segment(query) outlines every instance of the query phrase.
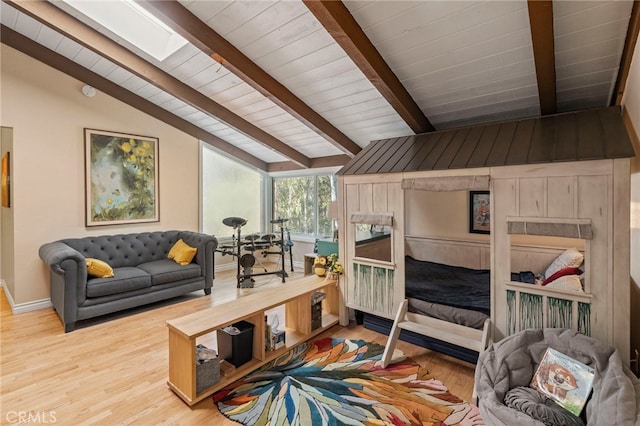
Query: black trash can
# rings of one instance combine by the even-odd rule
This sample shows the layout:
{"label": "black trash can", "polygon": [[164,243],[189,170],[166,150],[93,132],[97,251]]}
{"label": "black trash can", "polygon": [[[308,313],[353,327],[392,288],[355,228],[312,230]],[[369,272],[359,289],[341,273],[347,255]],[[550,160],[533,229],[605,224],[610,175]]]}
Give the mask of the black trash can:
{"label": "black trash can", "polygon": [[253,337],[254,325],[246,321],[240,321],[231,325],[238,330],[238,334],[232,334],[224,329],[217,330],[218,352],[219,356],[232,364],[236,367],[239,367],[252,359]]}

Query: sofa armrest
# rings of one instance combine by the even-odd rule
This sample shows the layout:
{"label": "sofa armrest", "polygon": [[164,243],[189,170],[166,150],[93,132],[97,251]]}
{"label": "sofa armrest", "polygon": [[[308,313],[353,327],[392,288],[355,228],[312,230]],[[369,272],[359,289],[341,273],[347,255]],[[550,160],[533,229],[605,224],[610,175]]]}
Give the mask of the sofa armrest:
{"label": "sofa armrest", "polygon": [[194,260],[202,269],[202,273],[205,278],[205,289],[212,288],[214,276],[214,256],[218,243],[217,237],[202,233],[190,231],[180,231],[178,235],[185,243],[198,249]]}
{"label": "sofa armrest", "polygon": [[62,275],[66,272],[62,265],[65,260],[72,260],[78,263],[80,267],[83,263],[86,275],[86,261],[84,256],[77,251],[66,244],[61,242],[53,242],[42,245],[39,250],[39,257],[50,267],[52,272]]}
{"label": "sofa armrest", "polygon": [[73,330],[78,314],[78,306],[86,300],[87,271],[86,260],[82,254],[63,242],[58,241],[42,245],[39,250],[39,257],[50,267],[51,303],[65,324],[65,331]]}

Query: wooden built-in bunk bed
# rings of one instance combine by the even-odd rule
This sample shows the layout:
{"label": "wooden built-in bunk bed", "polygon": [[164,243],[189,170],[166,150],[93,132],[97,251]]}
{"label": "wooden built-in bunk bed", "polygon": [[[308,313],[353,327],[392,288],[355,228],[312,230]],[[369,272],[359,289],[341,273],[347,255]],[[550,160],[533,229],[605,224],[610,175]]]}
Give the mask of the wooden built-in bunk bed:
{"label": "wooden built-in bunk bed", "polygon": [[[570,327],[617,347],[625,363],[629,364],[629,215],[630,159],[634,154],[618,107],[608,108],[375,141],[355,157],[338,173],[340,190],[339,249],[347,269],[340,285],[346,306],[364,313],[378,331],[410,333],[404,339],[471,361],[492,342],[529,327]],[[532,276],[543,276],[555,259],[569,251],[581,253],[580,291],[532,284]],[[490,235],[468,233],[466,214],[469,210],[468,191],[490,190]],[[356,238],[359,229],[386,230],[382,251],[390,253],[383,256],[361,255]],[[447,295],[460,284],[459,280],[421,290],[421,282],[448,276],[460,271],[471,277],[462,297]],[[430,223],[430,212],[444,194],[457,204],[438,206],[450,214],[448,226]],[[341,322],[347,322],[347,312],[343,312]],[[471,316],[462,315],[460,309],[471,312]],[[415,336],[426,336],[426,341],[416,340]],[[461,324],[452,323],[465,316]]]}

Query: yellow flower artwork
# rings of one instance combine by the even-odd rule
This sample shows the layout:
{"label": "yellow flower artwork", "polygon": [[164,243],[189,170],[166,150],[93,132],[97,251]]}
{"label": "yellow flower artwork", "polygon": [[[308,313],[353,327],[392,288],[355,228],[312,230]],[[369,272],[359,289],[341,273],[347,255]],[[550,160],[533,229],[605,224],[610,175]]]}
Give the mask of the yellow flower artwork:
{"label": "yellow flower artwork", "polygon": [[159,220],[158,192],[158,138],[138,136],[89,129],[85,129],[86,209],[86,218],[87,226],[105,225],[126,223],[153,222]]}

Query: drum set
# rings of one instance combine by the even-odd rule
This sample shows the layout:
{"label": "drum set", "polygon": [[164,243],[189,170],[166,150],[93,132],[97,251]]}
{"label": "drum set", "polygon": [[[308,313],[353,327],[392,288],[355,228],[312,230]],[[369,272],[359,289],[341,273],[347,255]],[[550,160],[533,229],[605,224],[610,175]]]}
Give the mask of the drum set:
{"label": "drum set", "polygon": [[[287,237],[285,241],[285,228],[283,224],[289,220],[278,218],[270,221],[274,225],[279,226],[279,237],[274,234],[252,234],[242,237],[241,228],[248,223],[246,219],[235,217],[227,217],[221,222],[225,225],[233,228],[234,232],[230,244],[222,244],[215,250],[223,255],[230,255],[237,258],[237,288],[253,288],[255,283],[253,277],[265,275],[280,275],[283,283],[288,275],[285,270],[285,253],[288,252],[292,271],[293,273],[292,247],[293,245],[288,228],[286,231]],[[265,259],[270,254],[280,254],[280,270],[268,271],[257,255]],[[255,263],[259,263],[264,272],[253,273]],[[277,251],[270,250],[274,247],[280,247]]]}

